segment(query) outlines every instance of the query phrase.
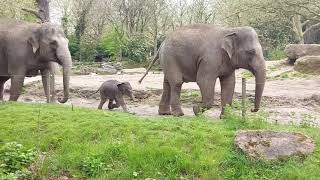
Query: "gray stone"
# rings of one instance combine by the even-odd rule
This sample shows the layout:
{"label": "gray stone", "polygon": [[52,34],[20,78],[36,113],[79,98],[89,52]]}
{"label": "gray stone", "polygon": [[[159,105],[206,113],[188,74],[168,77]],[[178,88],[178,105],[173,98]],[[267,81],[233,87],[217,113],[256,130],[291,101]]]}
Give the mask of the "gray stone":
{"label": "gray stone", "polygon": [[289,60],[290,64],[294,64],[296,60],[302,57],[307,56],[320,56],[320,45],[318,44],[288,44],[285,48],[285,52]]}
{"label": "gray stone", "polygon": [[305,156],[310,154],[315,151],[315,146],[314,141],[310,138],[300,133],[279,132],[269,131],[251,131],[238,131],[235,140],[235,145],[245,153],[251,157],[255,159],[266,160],[266,161],[275,160],[284,160],[290,157],[295,156]]}
{"label": "gray stone", "polygon": [[311,74],[320,74],[320,56],[305,56],[298,59],[297,60],[295,64],[294,69],[295,70],[302,73]]}
{"label": "gray stone", "polygon": [[99,74],[116,74],[117,72],[117,70],[114,66],[106,64],[104,64],[103,63],[102,68],[97,68],[96,72]]}

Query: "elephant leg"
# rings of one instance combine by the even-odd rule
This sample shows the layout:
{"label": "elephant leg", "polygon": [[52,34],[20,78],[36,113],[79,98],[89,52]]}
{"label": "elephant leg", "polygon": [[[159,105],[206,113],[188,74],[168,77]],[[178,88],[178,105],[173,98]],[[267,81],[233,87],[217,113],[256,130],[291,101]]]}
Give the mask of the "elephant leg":
{"label": "elephant leg", "polygon": [[8,77],[9,78],[4,78],[0,77],[0,101],[3,101],[4,91],[4,86],[5,82],[10,78]]}
{"label": "elephant leg", "polygon": [[0,101],[3,101],[4,87],[4,82],[0,82]]}
{"label": "elephant leg", "polygon": [[200,89],[202,98],[202,103],[199,107],[199,105],[194,105],[193,108],[194,114],[197,115],[200,113],[203,113],[204,111],[209,109],[213,107],[214,101],[215,88],[216,78],[214,77],[203,77],[201,78],[197,78],[197,83]]}
{"label": "elephant leg", "polygon": [[231,75],[218,78],[220,79],[221,89],[221,107],[222,109],[220,117],[221,118],[224,113],[225,107],[227,104],[231,105],[232,103],[233,96],[235,87],[235,73],[234,71]]}
{"label": "elephant leg", "polygon": [[0,84],[0,101],[3,101],[4,89],[4,83],[6,82],[1,81]]}
{"label": "elephant leg", "polygon": [[46,98],[48,104],[49,102],[50,104],[50,100],[51,100],[49,92],[50,90],[49,77],[50,79],[49,74],[50,74],[48,70],[46,69],[44,70],[42,70],[40,71],[42,76],[42,81],[43,85]]}
{"label": "elephant leg", "polygon": [[116,105],[114,105],[114,100],[112,99],[110,99],[108,105],[108,109],[112,109],[116,108]]}
{"label": "elephant leg", "polygon": [[50,94],[51,98],[50,101],[51,103],[55,103],[56,102],[56,98],[55,83],[55,63],[51,62],[49,64],[49,69],[50,75],[49,73],[50,81]]}
{"label": "elephant leg", "polygon": [[55,94],[56,96],[55,87],[55,76],[54,74],[50,74],[49,79],[50,77],[50,98],[51,96],[50,101],[50,103],[54,103],[56,102],[56,98]]}
{"label": "elephant leg", "polygon": [[184,114],[181,108],[181,104],[180,100],[181,88],[183,83],[182,81],[180,82],[170,82],[170,97],[171,111],[172,115],[177,116],[183,116]]}
{"label": "elephant leg", "polygon": [[11,79],[10,96],[9,101],[17,101],[21,93],[24,82],[24,78],[26,77],[22,76],[18,75],[20,76],[13,76]]}
{"label": "elephant leg", "polygon": [[122,96],[118,96],[117,98],[116,96],[115,102],[116,100],[116,105],[112,106],[115,107],[119,107],[119,105],[123,108],[124,112],[128,112],[128,109]]}
{"label": "elephant leg", "polygon": [[170,85],[167,79],[164,79],[163,86],[163,91],[159,106],[159,110],[158,111],[159,115],[169,115],[171,114],[170,107],[170,94],[171,88],[170,90]]}
{"label": "elephant leg", "polygon": [[114,104],[112,104],[112,108],[119,108],[120,106],[119,102],[115,100],[116,103]]}
{"label": "elephant leg", "polygon": [[102,96],[99,104],[98,109],[102,109],[103,106],[107,100],[107,98],[103,97]]}

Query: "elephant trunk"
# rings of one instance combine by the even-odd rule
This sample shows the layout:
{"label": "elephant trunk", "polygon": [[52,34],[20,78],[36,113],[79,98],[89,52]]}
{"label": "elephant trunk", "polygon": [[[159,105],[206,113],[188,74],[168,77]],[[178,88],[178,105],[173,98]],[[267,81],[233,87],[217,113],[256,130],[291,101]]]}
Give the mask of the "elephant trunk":
{"label": "elephant trunk", "polygon": [[62,58],[61,59],[63,70],[63,83],[64,95],[62,99],[58,99],[58,100],[60,103],[64,103],[68,101],[69,97],[69,86],[71,71],[72,63],[72,59],[70,54],[68,51],[67,55]]}
{"label": "elephant trunk", "polygon": [[263,67],[261,67],[257,70],[256,70],[254,74],[255,74],[255,80],[256,84],[255,91],[255,99],[254,110],[253,108],[252,112],[257,112],[259,110],[261,101],[264,88],[266,79],[266,70],[264,65]]}

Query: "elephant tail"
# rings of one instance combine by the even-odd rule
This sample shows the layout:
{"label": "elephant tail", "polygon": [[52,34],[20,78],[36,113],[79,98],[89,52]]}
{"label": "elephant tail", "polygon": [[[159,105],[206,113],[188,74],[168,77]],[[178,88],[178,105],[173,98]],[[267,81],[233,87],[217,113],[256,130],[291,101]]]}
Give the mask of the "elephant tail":
{"label": "elephant tail", "polygon": [[139,82],[140,85],[143,80],[147,75],[150,70],[154,64],[159,58],[159,54],[162,47],[164,43],[163,42],[155,55],[153,59],[149,65],[149,66],[146,71],[144,75],[142,77],[138,82]]}
{"label": "elephant tail", "polygon": [[91,97],[100,91],[101,87],[99,89],[90,95],[88,96]]}

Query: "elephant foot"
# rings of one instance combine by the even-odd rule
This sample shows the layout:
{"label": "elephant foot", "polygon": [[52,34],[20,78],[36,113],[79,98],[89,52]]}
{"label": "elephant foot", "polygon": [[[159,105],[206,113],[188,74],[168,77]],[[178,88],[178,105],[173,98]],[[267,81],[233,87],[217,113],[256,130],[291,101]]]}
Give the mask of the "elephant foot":
{"label": "elephant foot", "polygon": [[208,109],[198,105],[193,105],[193,111],[196,116],[197,116],[205,112],[205,110],[206,110]]}
{"label": "elephant foot", "polygon": [[201,107],[198,105],[193,105],[193,111],[196,116],[198,116],[201,112]]}
{"label": "elephant foot", "polygon": [[185,115],[184,114],[182,110],[180,105],[173,105],[175,106],[171,106],[172,113],[170,113],[174,116],[178,116],[177,117]]}
{"label": "elephant foot", "polygon": [[171,115],[170,106],[164,105],[159,105],[159,107],[158,114],[161,115]]}

